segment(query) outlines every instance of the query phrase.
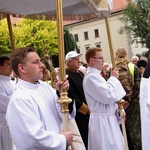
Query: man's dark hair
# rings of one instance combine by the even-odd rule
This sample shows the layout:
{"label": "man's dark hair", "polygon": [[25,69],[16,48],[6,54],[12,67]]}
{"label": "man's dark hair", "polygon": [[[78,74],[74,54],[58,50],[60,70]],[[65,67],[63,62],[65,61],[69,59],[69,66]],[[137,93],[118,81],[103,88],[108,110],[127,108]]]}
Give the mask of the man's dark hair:
{"label": "man's dark hair", "polygon": [[10,58],[11,57],[4,55],[0,55],[0,66],[4,66],[5,61],[8,60],[9,62]]}
{"label": "man's dark hair", "polygon": [[148,63],[144,60],[140,60],[137,62],[137,66],[138,68],[142,67],[146,68],[147,64]]}
{"label": "man's dark hair", "polygon": [[22,47],[17,49],[11,54],[10,58],[11,57],[10,61],[12,69],[13,69],[14,73],[18,76],[19,76],[18,68],[18,64],[25,64],[26,62],[26,57],[29,52],[37,52],[35,51],[37,50],[32,47]]}

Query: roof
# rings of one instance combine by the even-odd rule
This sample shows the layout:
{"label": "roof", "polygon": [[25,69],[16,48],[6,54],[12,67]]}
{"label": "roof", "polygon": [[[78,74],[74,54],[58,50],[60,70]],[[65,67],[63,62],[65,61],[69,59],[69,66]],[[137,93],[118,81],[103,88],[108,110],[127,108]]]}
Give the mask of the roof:
{"label": "roof", "polygon": [[111,12],[112,13],[120,11],[124,9],[126,8],[124,7],[126,7],[128,3],[127,0],[113,0],[113,8]]}

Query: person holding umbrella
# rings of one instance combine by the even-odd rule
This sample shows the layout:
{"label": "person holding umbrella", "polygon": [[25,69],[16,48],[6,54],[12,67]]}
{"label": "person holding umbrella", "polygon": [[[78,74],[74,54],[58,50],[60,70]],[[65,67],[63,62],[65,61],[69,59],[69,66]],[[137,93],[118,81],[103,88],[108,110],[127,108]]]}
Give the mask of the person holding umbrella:
{"label": "person holding umbrella", "polygon": [[14,72],[18,77],[17,87],[15,91],[14,91],[7,109],[6,115],[6,119],[10,128],[10,133],[15,145],[18,150],[48,150],[52,149],[59,150],[66,150],[67,147],[72,144],[73,138],[73,134],[69,131],[61,131],[62,115],[60,106],[57,102],[58,96],[60,94],[55,94],[60,92],[60,88],[68,90],[69,86],[68,80],[66,75],[63,81],[58,81],[56,85],[57,93],[49,84],[45,82],[40,80],[43,76],[43,64],[40,59],[35,49],[30,47],[23,47],[14,51],[11,55],[11,65]]}

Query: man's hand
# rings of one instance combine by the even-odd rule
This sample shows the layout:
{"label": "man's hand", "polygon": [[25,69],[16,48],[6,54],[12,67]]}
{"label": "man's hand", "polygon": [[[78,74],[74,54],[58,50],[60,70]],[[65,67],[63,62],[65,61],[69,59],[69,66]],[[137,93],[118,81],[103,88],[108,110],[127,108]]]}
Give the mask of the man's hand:
{"label": "man's hand", "polygon": [[118,69],[113,69],[111,72],[111,76],[113,76],[117,78],[119,77]]}
{"label": "man's hand", "polygon": [[68,75],[65,75],[64,79],[63,77],[63,81],[58,80],[56,84],[56,88],[60,93],[61,91],[61,86],[62,88],[62,89],[66,89],[68,92],[69,87],[69,83],[67,79],[68,77]]}
{"label": "man's hand", "polygon": [[124,120],[125,123],[126,117],[126,111],[125,113],[124,109],[121,109],[119,112],[120,117]]}
{"label": "man's hand", "polygon": [[86,114],[90,115],[90,109],[88,107]]}
{"label": "man's hand", "polygon": [[67,132],[62,131],[59,133],[64,135],[66,139],[67,147],[71,145],[73,140],[73,136],[71,131],[67,131]]}

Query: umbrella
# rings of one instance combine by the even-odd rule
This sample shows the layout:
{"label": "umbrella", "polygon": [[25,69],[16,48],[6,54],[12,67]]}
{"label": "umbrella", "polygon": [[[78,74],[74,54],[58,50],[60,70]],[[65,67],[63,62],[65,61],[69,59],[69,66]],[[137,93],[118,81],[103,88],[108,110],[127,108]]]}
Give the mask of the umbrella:
{"label": "umbrella", "polygon": [[[55,0],[42,0],[44,1],[38,0],[25,0],[27,1],[21,0],[0,0],[0,13],[14,14],[25,15],[34,15],[32,16],[39,15],[44,15],[51,19],[56,17],[56,4]],[[67,0],[62,0],[63,14],[64,18],[67,20],[72,17],[74,18],[71,19],[76,19],[75,17],[78,16],[78,20],[81,16],[87,18],[98,16],[98,17],[103,16],[104,12],[105,13],[109,14],[109,7],[112,8],[112,0],[73,0],[75,1]]]}
{"label": "umbrella", "polygon": [[[10,35],[10,39],[12,44],[12,48],[13,50],[15,49],[15,45],[12,32],[10,19],[9,14],[35,19],[43,19],[56,20],[57,16],[56,11],[56,0],[24,0],[0,0],[0,17],[1,19],[5,17],[7,17],[9,31]],[[112,8],[113,4],[112,0],[72,0],[74,1],[68,0],[61,0],[62,4],[63,20],[81,20],[92,19],[90,18],[109,16],[110,12],[109,10]]]}

